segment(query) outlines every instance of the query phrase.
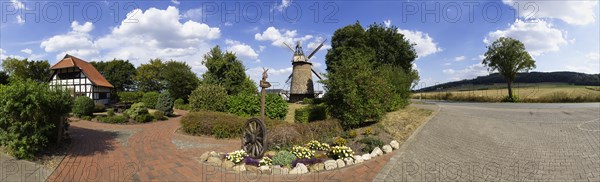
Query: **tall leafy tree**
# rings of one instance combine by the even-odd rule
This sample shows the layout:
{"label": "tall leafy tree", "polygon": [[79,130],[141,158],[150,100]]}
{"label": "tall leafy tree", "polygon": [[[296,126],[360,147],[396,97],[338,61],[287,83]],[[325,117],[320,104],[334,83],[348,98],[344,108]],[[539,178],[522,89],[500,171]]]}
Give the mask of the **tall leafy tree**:
{"label": "tall leafy tree", "polygon": [[114,91],[120,91],[131,90],[135,87],[133,79],[136,73],[135,67],[129,61],[123,60],[119,60],[115,59],[107,62],[94,62],[90,63],[115,87]]}
{"label": "tall leafy tree", "polygon": [[367,44],[375,53],[375,66],[387,65],[391,65],[402,68],[406,72],[410,72],[412,69],[412,62],[417,58],[417,54],[414,48],[415,44],[411,44],[405,37],[403,34],[398,33],[398,28],[394,26],[386,27],[381,24],[371,24],[365,33]]}
{"label": "tall leafy tree", "polygon": [[183,62],[179,62],[171,60],[165,63],[161,73],[160,77],[165,86],[165,89],[169,91],[170,95],[175,99],[182,99],[187,100],[192,91],[197,87],[200,81],[196,75],[187,64]]}
{"label": "tall leafy tree", "polygon": [[501,37],[488,46],[485,55],[485,57],[481,63],[487,66],[489,71],[498,71],[506,80],[508,88],[508,101],[515,101],[512,90],[512,83],[516,77],[519,72],[528,71],[536,67],[535,62],[526,50],[523,43],[515,39],[508,37]]}
{"label": "tall leafy tree", "polygon": [[0,71],[0,85],[8,84],[8,81],[9,77],[7,73],[3,71]]}
{"label": "tall leafy tree", "polygon": [[6,58],[2,63],[3,69],[9,74],[12,79],[30,79],[39,82],[48,82],[51,76],[50,65],[46,60],[35,61],[35,60],[30,61],[26,59]]}
{"label": "tall leafy tree", "polygon": [[162,69],[164,69],[164,63],[159,59],[152,59],[148,64],[144,64],[140,65],[137,69],[137,73],[134,79],[136,83],[139,90],[146,92],[156,91],[157,92],[164,90],[164,83],[162,82],[162,78],[160,78],[160,74]]}
{"label": "tall leafy tree", "polygon": [[211,84],[217,84],[221,85],[226,88],[228,94],[233,95],[241,93],[257,93],[257,88],[253,81],[246,76],[245,72],[245,68],[241,61],[237,58],[235,54],[230,52],[222,52],[219,46],[215,46],[205,55],[202,63],[206,66],[208,70],[203,74],[203,82]]}

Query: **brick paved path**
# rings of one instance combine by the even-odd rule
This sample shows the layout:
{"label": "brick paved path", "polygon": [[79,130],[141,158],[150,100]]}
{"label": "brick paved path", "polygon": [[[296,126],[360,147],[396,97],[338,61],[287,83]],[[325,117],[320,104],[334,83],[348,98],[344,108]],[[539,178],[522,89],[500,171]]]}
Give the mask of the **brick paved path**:
{"label": "brick paved path", "polygon": [[[118,125],[81,121],[72,123],[70,133],[73,140],[72,146],[64,160],[48,179],[48,181],[180,181],[330,181],[371,181],[393,154],[389,154],[357,165],[333,171],[302,175],[271,175],[260,176],[225,172],[217,168],[203,165],[195,160],[203,153],[210,150],[226,152],[238,149],[240,145],[239,140],[218,140],[207,137],[196,137],[180,135],[175,132],[180,125],[179,117],[165,121],[136,125]],[[186,114],[183,110],[176,112]]]}
{"label": "brick paved path", "polygon": [[438,103],[441,109],[437,116],[421,127],[421,131],[412,136],[392,158],[377,177],[375,181],[563,181],[600,181],[600,104],[478,104],[456,103]]}

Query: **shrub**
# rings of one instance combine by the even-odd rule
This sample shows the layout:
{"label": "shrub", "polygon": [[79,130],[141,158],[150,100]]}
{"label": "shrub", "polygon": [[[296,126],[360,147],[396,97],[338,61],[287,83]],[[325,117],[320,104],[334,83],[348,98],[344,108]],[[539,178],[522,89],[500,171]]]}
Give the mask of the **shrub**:
{"label": "shrub", "polygon": [[363,134],[367,136],[370,135],[374,134],[373,133],[373,129],[370,127],[369,127],[365,129]]}
{"label": "shrub", "polygon": [[304,98],[302,102],[304,104],[313,104],[314,102],[313,103],[314,100],[310,98]]}
{"label": "shrub", "polygon": [[73,106],[73,113],[76,117],[91,116],[92,116],[95,108],[95,105],[92,99],[88,98],[90,97],[80,96],[82,97],[77,97]]}
{"label": "shrub", "polygon": [[224,87],[219,85],[207,84],[201,84],[198,88],[191,93],[189,100],[192,111],[217,111],[221,112],[226,111],[227,107],[227,93]]}
{"label": "shrub", "polygon": [[365,147],[362,148],[362,151],[365,152],[370,152],[377,147],[381,147],[385,145],[385,143],[379,139],[371,137],[367,137],[359,140],[358,142],[361,143],[365,144]]}
{"label": "shrub", "polygon": [[120,102],[131,103],[137,103],[142,101],[143,93],[144,92],[118,92],[117,95]]}
{"label": "shrub", "polygon": [[331,138],[340,135],[342,131],[342,128],[338,120],[327,120],[323,121],[319,121],[310,123],[302,124],[294,124],[284,123],[272,126],[269,129],[268,146],[271,148],[279,148],[292,147],[292,145],[302,145],[307,143],[312,140],[323,140]]}
{"label": "shrub", "polygon": [[335,146],[331,148],[331,150],[327,153],[334,159],[339,159],[352,158],[354,155],[354,153],[351,148],[350,148],[346,146]]}
{"label": "shrub", "polygon": [[109,108],[108,110],[107,108],[107,116],[110,117],[115,116],[115,113],[113,108]]}
{"label": "shrub", "polygon": [[148,114],[141,114],[136,116],[135,115],[134,120],[139,123],[144,123],[152,121],[155,118],[152,115]]}
{"label": "shrub", "polygon": [[60,128],[56,127],[62,122],[67,122],[61,119],[67,116],[73,105],[73,99],[69,93],[60,89],[50,88],[47,83],[39,83],[32,81],[12,81],[10,85],[0,85],[0,117],[0,144],[7,153],[17,158],[31,159],[38,152],[43,150],[50,142],[55,140],[58,132],[65,128]]}
{"label": "shrub", "polygon": [[280,95],[276,94],[266,94],[265,99],[265,114],[268,118],[275,119],[284,119],[286,116],[288,112],[288,105],[287,103]]}
{"label": "shrub", "polygon": [[217,137],[225,138],[232,137],[240,137],[242,133],[241,132],[246,120],[235,115],[217,112],[203,111],[198,112],[192,112],[185,116],[181,120],[182,130],[187,133],[193,135],[214,135]]}
{"label": "shrub", "polygon": [[502,102],[511,102],[515,103],[520,102],[520,98],[516,95],[512,95],[514,96],[512,98],[508,96],[504,97],[502,100]]}
{"label": "shrub", "polygon": [[237,151],[232,152],[227,155],[226,154],[226,159],[236,164],[240,163],[244,158],[245,157],[249,155],[243,150],[239,150]]}
{"label": "shrub", "polygon": [[164,91],[159,95],[158,100],[156,104],[156,108],[162,115],[169,116],[173,115],[173,108],[174,104],[170,94],[168,91]]}
{"label": "shrub", "polygon": [[140,102],[141,103],[136,103],[131,106],[130,109],[126,110],[125,112],[129,118],[134,118],[132,119],[137,120],[136,117],[140,115],[149,115],[148,109],[147,108],[145,104]]}
{"label": "shrub", "polygon": [[296,110],[295,113],[295,122],[301,123],[305,123],[314,121],[323,120],[327,119],[326,109],[325,105],[311,105]]}
{"label": "shrub", "polygon": [[336,137],[333,143],[334,146],[346,146],[347,142],[344,138],[340,137]]}
{"label": "shrub", "polygon": [[293,154],[291,152],[285,151],[279,151],[272,159],[273,166],[274,165],[278,165],[283,166],[290,167],[292,162],[298,158]]}
{"label": "shrub", "polygon": [[126,123],[128,120],[129,119],[124,116],[118,116],[114,115],[116,116],[99,117],[98,120],[99,121],[105,123]]}
{"label": "shrub", "polygon": [[228,109],[227,110],[228,112],[236,115],[245,117],[254,116],[258,115],[260,112],[260,99],[258,96],[250,94],[238,94],[228,98],[227,105]]}
{"label": "shrub", "polygon": [[94,112],[102,112],[106,111],[106,106],[104,104],[100,103],[95,103],[94,108]]}
{"label": "shrub", "polygon": [[152,114],[153,118],[154,118],[158,120],[166,120],[166,118],[163,113],[162,111],[156,111]]}
{"label": "shrub", "polygon": [[306,147],[300,146],[294,146],[291,152],[298,158],[313,158],[315,155],[315,151],[313,151],[310,149]]}
{"label": "shrub", "polygon": [[88,121],[90,121],[94,118],[91,116],[82,116],[80,119]]}
{"label": "shrub", "polygon": [[145,105],[149,108],[155,109],[154,108],[156,107],[158,99],[160,94],[157,92],[148,92],[144,94],[141,100],[141,102],[145,103]]}
{"label": "shrub", "polygon": [[174,107],[180,109],[181,109],[179,106],[185,105],[185,101],[184,100],[180,98],[181,99],[176,99],[174,102]]}
{"label": "shrub", "polygon": [[356,130],[352,130],[348,132],[349,138],[355,138],[359,135],[358,134]]}

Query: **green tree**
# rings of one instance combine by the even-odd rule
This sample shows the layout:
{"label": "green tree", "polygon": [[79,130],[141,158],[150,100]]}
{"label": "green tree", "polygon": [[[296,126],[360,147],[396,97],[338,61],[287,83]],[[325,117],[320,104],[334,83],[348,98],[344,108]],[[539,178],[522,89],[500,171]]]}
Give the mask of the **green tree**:
{"label": "green tree", "polygon": [[410,72],[412,69],[412,62],[417,58],[417,54],[414,48],[415,44],[411,44],[404,36],[403,34],[398,33],[398,28],[394,26],[386,27],[381,24],[371,24],[365,33],[367,45],[375,52],[375,62],[380,64],[374,65],[378,67],[384,65],[391,65],[402,68],[406,72]]}
{"label": "green tree", "polygon": [[78,117],[88,116],[92,116],[95,108],[95,104],[93,100],[91,98],[83,96],[81,96],[76,98],[74,103],[72,111],[75,116]]}
{"label": "green tree", "polygon": [[3,71],[0,71],[0,85],[8,84],[9,77],[7,73]]}
{"label": "green tree", "polygon": [[138,89],[144,92],[156,91],[157,92],[162,91],[165,87],[162,81],[163,79],[160,77],[161,71],[164,67],[163,62],[159,59],[150,60],[150,63],[140,65],[137,69],[137,73],[134,79],[137,84]]}
{"label": "green tree", "polygon": [[129,61],[123,60],[119,60],[115,59],[107,62],[90,62],[114,87],[114,92],[130,90],[134,88],[133,76],[134,78],[136,71],[134,66]]}
{"label": "green tree", "polygon": [[172,98],[168,90],[163,92],[159,95],[159,97],[156,105],[156,109],[161,112],[166,116],[170,116],[173,115],[173,109],[174,103]]}
{"label": "green tree", "polygon": [[0,85],[0,125],[0,144],[9,154],[19,158],[25,158],[29,159],[33,158],[36,153],[43,150],[49,143],[58,137],[57,133],[64,128],[58,128],[66,121],[61,119],[67,116],[71,110],[73,102],[72,98],[68,92],[58,89],[52,89],[48,84],[35,82],[30,80],[26,81],[16,80],[9,85]]}
{"label": "green tree", "polygon": [[508,101],[516,101],[512,91],[512,83],[515,79],[518,73],[524,71],[526,72],[536,67],[535,62],[526,50],[524,44],[517,40],[512,38],[506,37],[501,37],[488,46],[485,55],[485,57],[481,63],[487,66],[489,71],[497,71],[506,79],[508,88]]}
{"label": "green tree", "polygon": [[161,73],[160,77],[165,86],[165,89],[168,90],[171,95],[175,100],[181,98],[187,100],[192,91],[198,87],[199,81],[198,77],[196,75],[186,63],[174,61],[173,60],[165,63]]}
{"label": "green tree", "polygon": [[204,56],[204,60],[201,62],[207,67],[207,71],[203,75],[203,82],[210,84],[218,84],[223,86],[226,88],[228,95],[235,95],[241,93],[249,93],[253,94],[257,92],[257,88],[253,81],[248,78],[245,73],[245,68],[241,61],[237,59],[236,54],[229,52],[222,52],[219,46],[215,46]]}
{"label": "green tree", "polygon": [[18,59],[9,57],[2,61],[2,65],[3,69],[10,75],[11,79],[31,79],[38,82],[49,82],[51,74],[50,65],[47,61],[43,60],[39,61],[30,61],[27,59]]}

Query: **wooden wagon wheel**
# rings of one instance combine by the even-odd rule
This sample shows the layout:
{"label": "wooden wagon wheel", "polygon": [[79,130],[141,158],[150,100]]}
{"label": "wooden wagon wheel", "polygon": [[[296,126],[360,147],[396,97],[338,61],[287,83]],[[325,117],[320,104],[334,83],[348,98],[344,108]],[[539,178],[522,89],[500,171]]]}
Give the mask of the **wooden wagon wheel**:
{"label": "wooden wagon wheel", "polygon": [[242,149],[248,153],[250,157],[254,158],[258,158],[262,157],[267,148],[267,129],[264,123],[261,119],[256,118],[252,118],[246,122],[244,129],[242,140]]}

